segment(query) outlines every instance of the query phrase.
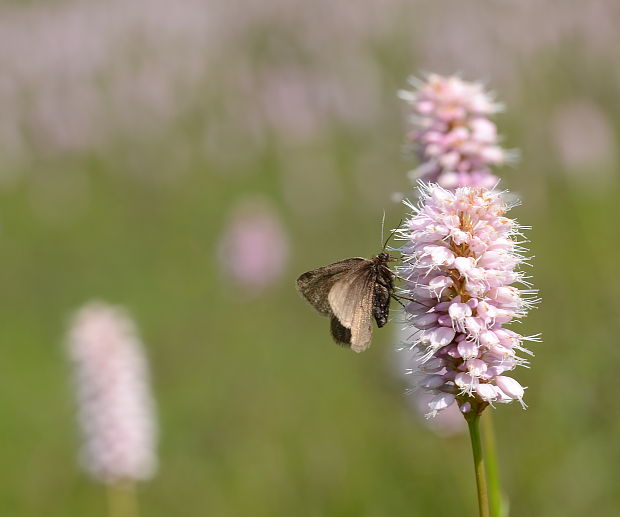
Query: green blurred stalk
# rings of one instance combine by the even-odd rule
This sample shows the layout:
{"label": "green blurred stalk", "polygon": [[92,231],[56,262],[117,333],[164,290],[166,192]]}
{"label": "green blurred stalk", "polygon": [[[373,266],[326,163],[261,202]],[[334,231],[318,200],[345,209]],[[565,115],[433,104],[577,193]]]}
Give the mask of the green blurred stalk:
{"label": "green blurred stalk", "polygon": [[465,416],[468,424],[472,448],[477,488],[478,501],[479,505],[479,517],[490,517],[487,485],[484,460],[482,449],[479,421],[481,416],[475,411],[471,411],[471,416]]}
{"label": "green blurred stalk", "polygon": [[108,513],[109,517],[139,517],[139,512],[135,484],[131,482],[108,484],[107,487]]}
{"label": "green blurred stalk", "polygon": [[492,416],[492,412],[487,411],[485,416],[482,417],[482,429],[484,448],[484,454],[486,462],[490,509],[492,517],[508,517],[507,505],[504,501],[502,493],[499,472],[498,459],[493,421]]}

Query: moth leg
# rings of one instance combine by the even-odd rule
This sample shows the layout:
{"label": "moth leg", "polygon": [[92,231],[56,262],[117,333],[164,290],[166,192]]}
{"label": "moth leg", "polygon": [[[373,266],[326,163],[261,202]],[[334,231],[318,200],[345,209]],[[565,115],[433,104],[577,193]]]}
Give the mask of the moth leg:
{"label": "moth leg", "polygon": [[398,302],[399,304],[403,305],[401,301],[399,300],[404,300],[416,303],[430,309],[434,307],[432,306],[426,305],[418,300],[404,296],[401,295],[391,294],[391,298],[392,298]]}
{"label": "moth leg", "polygon": [[391,282],[389,283],[384,282],[379,276],[376,281],[377,284],[390,290],[394,287],[393,286]]}
{"label": "moth leg", "polygon": [[406,308],[406,305],[395,295],[393,295],[389,296],[402,306],[402,308]]}

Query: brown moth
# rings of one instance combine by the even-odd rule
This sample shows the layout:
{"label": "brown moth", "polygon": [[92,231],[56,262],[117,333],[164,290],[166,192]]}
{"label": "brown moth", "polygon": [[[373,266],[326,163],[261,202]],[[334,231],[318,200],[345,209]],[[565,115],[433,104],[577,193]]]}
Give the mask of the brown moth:
{"label": "brown moth", "polygon": [[383,252],[370,259],[357,257],[344,260],[306,272],[297,279],[297,286],[300,292],[318,312],[331,318],[331,333],[336,343],[347,346],[356,352],[362,352],[370,346],[372,335],[372,319],[374,318],[379,328],[383,327],[387,321],[389,313],[389,303],[394,291],[394,275],[387,265],[392,258],[388,253]]}

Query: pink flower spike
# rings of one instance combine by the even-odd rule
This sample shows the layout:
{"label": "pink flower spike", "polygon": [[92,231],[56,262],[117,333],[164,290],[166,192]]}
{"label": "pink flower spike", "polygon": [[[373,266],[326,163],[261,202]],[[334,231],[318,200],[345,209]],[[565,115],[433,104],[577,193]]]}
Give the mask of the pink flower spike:
{"label": "pink flower spike", "polygon": [[74,366],[79,418],[84,439],[82,459],[85,468],[95,478],[106,483],[146,480],[153,476],[157,468],[156,443],[157,428],[154,415],[154,405],[150,391],[148,368],[142,344],[139,339],[135,325],[124,310],[93,301],[78,311],[70,328],[67,341],[67,352]]}
{"label": "pink flower spike", "polygon": [[[514,269],[523,262],[521,245],[511,245],[520,235],[520,227],[505,215],[509,207],[504,201],[501,193],[487,189],[463,187],[451,192],[438,186],[421,184],[420,189],[421,202],[397,234],[402,241],[403,264],[399,273],[407,280],[402,292],[404,297],[411,298],[426,306],[423,317],[415,305],[407,307],[415,341],[409,347],[417,350],[420,358],[419,369],[425,374],[434,373],[440,376],[432,382],[425,380],[420,387],[434,398],[433,412],[440,411],[444,395],[455,389],[459,407],[467,403],[478,412],[494,402],[522,401],[523,389],[516,380],[503,374],[528,362],[518,356],[519,351],[529,353],[521,344],[524,338],[503,325],[523,316],[536,300],[524,300],[524,295],[534,296],[531,288],[521,291],[511,284],[521,281],[523,275]],[[442,260],[449,253],[450,260]]]}
{"label": "pink flower spike", "polygon": [[456,76],[446,77],[432,74],[424,81],[412,80],[415,90],[399,92],[399,96],[408,104],[411,112],[408,137],[411,148],[418,156],[422,164],[415,172],[417,178],[430,182],[434,182],[448,189],[469,186],[492,188],[498,181],[491,171],[491,167],[506,162],[510,153],[500,148],[496,125],[489,118],[497,113],[501,107],[479,83],[466,82]]}
{"label": "pink flower spike", "polygon": [[284,272],[288,259],[288,237],[280,219],[268,200],[261,198],[247,198],[240,201],[234,208],[219,243],[218,255],[221,272],[231,280],[246,294],[250,296],[258,295],[278,280]]}

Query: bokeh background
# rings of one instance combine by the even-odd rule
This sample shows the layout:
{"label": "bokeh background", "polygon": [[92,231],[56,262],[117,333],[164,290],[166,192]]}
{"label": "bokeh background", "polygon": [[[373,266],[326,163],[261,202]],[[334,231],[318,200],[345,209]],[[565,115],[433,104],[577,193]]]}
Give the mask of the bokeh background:
{"label": "bokeh background", "polygon": [[506,147],[521,149],[519,164],[499,170],[503,186],[520,194],[524,204],[513,213],[530,231],[534,280],[545,302],[522,323],[523,333],[544,332],[530,370],[520,369],[516,377],[528,387],[526,413],[515,403],[495,411],[503,480],[514,516],[616,516],[620,514],[620,401],[618,397],[620,290],[619,270],[620,4],[614,0],[536,2],[532,0],[418,2],[407,0],[228,0],[165,2],[161,0],[34,0],[5,2],[0,6],[0,320],[2,324],[0,513],[17,517],[106,515],[104,490],[79,471],[70,372],[62,346],[69,315],[93,297],[128,307],[139,325],[150,356],[161,425],[160,474],[139,491],[144,516],[438,516],[473,515],[476,510],[469,444],[466,435],[439,436],[428,427],[404,394],[405,384],[393,364],[398,323],[376,332],[372,349],[358,356],[331,344],[324,321],[295,293],[294,280],[301,272],[345,257],[378,252],[382,211],[391,227],[404,215],[395,193],[411,194],[406,172],[416,165],[403,158],[404,106],[395,95],[412,72],[461,73],[466,80],[484,80],[508,107],[497,120]]}

